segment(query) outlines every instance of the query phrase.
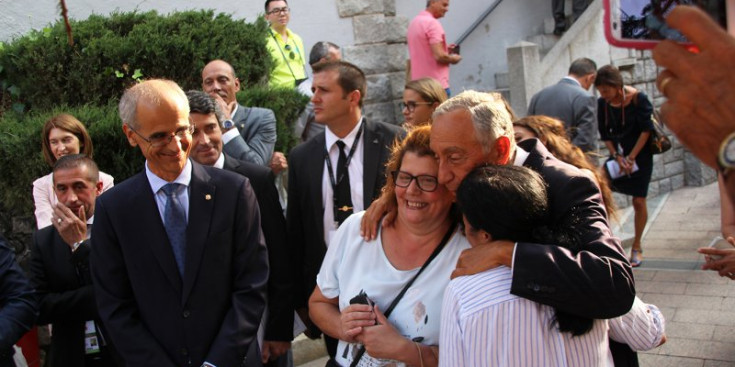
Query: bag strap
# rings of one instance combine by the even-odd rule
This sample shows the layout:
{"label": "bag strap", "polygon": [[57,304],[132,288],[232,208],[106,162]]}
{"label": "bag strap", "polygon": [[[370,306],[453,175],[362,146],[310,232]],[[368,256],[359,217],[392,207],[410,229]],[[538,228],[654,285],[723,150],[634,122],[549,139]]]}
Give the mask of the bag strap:
{"label": "bag strap", "polygon": [[[432,253],[419,270],[409,281],[391,303],[389,307],[385,310],[384,315],[387,318],[391,313],[398,303],[403,297],[407,291],[419,276],[438,255],[442,250],[455,231],[457,224],[455,221],[450,227],[439,244]],[[365,352],[365,346],[362,345],[354,359],[350,365],[350,367],[356,367]]]}

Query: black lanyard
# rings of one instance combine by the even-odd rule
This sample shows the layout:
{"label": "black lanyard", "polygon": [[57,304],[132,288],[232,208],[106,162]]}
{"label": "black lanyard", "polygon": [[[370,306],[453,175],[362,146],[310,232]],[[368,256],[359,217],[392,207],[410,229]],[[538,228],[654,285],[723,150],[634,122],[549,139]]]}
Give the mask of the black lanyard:
{"label": "black lanyard", "polygon": [[[336,186],[341,182],[344,177],[344,173],[338,177],[335,178],[336,172],[333,173],[334,170],[330,160],[329,153],[325,147],[324,159],[327,165],[328,171],[329,180],[332,188],[333,204],[334,218],[336,218],[336,213],[338,209],[337,204]],[[362,132],[364,128],[364,124],[361,124],[360,128],[357,133],[351,147],[348,155],[345,161],[345,172],[347,172],[349,165],[359,143]]]}

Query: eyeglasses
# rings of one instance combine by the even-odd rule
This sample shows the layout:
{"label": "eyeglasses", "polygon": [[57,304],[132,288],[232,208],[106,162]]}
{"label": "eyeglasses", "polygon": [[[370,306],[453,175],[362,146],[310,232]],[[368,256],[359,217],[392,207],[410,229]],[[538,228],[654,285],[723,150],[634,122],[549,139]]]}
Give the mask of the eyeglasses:
{"label": "eyeglasses", "polygon": [[291,46],[287,44],[285,46],[285,50],[289,52],[289,56],[291,60],[293,60],[295,59],[295,55]]}
{"label": "eyeglasses", "polygon": [[289,7],[283,7],[281,8],[275,8],[270,11],[267,12],[267,14],[272,15],[279,14],[281,13],[288,14],[290,11]]}
{"label": "eyeglasses", "polygon": [[414,176],[408,173],[401,171],[393,171],[392,174],[394,181],[395,185],[399,187],[406,188],[410,186],[411,182],[415,179],[419,189],[426,192],[432,192],[436,190],[438,186],[438,180],[436,176],[426,175],[422,175]]}
{"label": "eyeglasses", "polygon": [[147,138],[134,129],[128,124],[126,124],[130,130],[137,134],[140,138],[147,142],[152,148],[156,148],[165,146],[169,144],[175,136],[176,138],[182,139],[186,136],[192,134],[195,128],[192,124],[178,129],[172,134],[156,133],[151,136]]}
{"label": "eyeglasses", "polygon": [[406,109],[410,112],[414,112],[415,108],[419,105],[430,105],[434,103],[432,102],[422,102],[411,101],[407,102],[400,102],[399,106],[400,106],[401,110]]}

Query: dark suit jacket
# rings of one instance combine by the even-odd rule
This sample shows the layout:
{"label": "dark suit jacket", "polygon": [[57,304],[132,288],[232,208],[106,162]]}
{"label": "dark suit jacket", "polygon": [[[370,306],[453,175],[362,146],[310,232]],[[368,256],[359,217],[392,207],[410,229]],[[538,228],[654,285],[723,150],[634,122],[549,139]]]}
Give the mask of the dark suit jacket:
{"label": "dark suit jacket", "polygon": [[264,292],[268,274],[267,253],[260,227],[260,217],[255,196],[247,179],[237,174],[192,162],[193,168],[189,191],[186,262],[182,280],[152,191],[144,171],[135,175],[98,197],[92,239],[91,268],[100,316],[116,347],[129,366],[200,366],[205,360],[219,367],[240,366],[257,331],[264,307],[265,297]]}
{"label": "dark suit jacket", "polygon": [[232,119],[240,133],[240,137],[232,139],[228,143],[224,145],[224,151],[231,156],[242,161],[268,166],[275,147],[276,139],[276,119],[272,110],[263,108],[253,107],[246,107],[238,104],[238,109]]}
{"label": "dark suit jacket", "polygon": [[[294,247],[294,258],[299,262],[293,266],[297,272],[296,308],[306,307],[307,302],[316,284],[316,278],[326,251],[323,229],[324,208],[322,202],[322,179],[324,170],[325,134],[322,133],[293,149],[289,157],[289,173],[287,217],[289,236]],[[390,147],[397,136],[403,136],[403,132],[398,126],[370,122],[364,119],[365,128],[362,139],[363,149],[363,183],[364,207],[367,208],[374,199],[378,197],[385,182],[384,166],[390,155]]]}
{"label": "dark suit jacket", "polygon": [[572,80],[563,78],[556,84],[542,90],[533,96],[529,105],[528,115],[545,115],[557,118],[564,123],[568,135],[573,144],[577,146],[585,152],[595,150],[598,142],[597,136],[596,99]]}
{"label": "dark suit jacket", "polygon": [[261,217],[261,226],[268,251],[270,274],[268,282],[268,317],[265,330],[265,340],[274,341],[291,341],[293,337],[293,276],[291,270],[291,252],[286,234],[286,224],[271,170],[263,166],[237,160],[225,154],[224,169],[238,173],[248,178],[258,201]]}
{"label": "dark suit jacket", "polygon": [[551,246],[519,242],[515,250],[511,293],[583,317],[599,319],[617,317],[629,311],[635,297],[634,279],[631,267],[624,254],[618,238],[613,237],[608,225],[606,212],[602,202],[600,190],[592,179],[578,169],[553,157],[537,139],[530,139],[517,145],[530,153],[523,165],[540,173],[547,185],[549,204],[549,215],[546,224],[572,226],[577,232],[582,247],[575,252],[560,246]]}
{"label": "dark suit jacket", "polygon": [[89,241],[83,242],[73,254],[54,226],[48,226],[35,233],[33,239],[31,263],[30,267],[31,279],[39,299],[40,312],[37,321],[39,325],[53,323],[53,333],[49,353],[46,358],[49,366],[85,366],[85,354],[84,329],[86,320],[95,320],[99,329],[100,325],[89,268]]}
{"label": "dark suit jacket", "polygon": [[32,287],[15,258],[13,249],[7,245],[5,239],[0,234],[0,367],[13,366],[13,346],[34,324],[37,313],[37,306]]}

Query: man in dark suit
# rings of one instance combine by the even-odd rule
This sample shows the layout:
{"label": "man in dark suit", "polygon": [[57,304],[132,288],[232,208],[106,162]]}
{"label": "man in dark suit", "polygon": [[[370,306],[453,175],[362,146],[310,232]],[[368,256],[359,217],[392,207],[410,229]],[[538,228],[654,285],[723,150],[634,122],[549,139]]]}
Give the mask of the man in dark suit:
{"label": "man in dark suit", "polygon": [[202,89],[216,99],[227,118],[223,123],[223,130],[224,151],[235,158],[260,165],[268,166],[273,155],[276,138],[276,121],[274,113],[269,109],[254,107],[246,107],[237,103],[236,94],[240,89],[240,83],[232,66],[223,60],[213,60],[206,65],[202,71]]}
{"label": "man in dark suit", "polygon": [[0,367],[15,367],[13,359],[14,351],[13,345],[34,325],[37,313],[37,307],[32,286],[15,259],[14,250],[8,246],[4,237],[0,233]]}
{"label": "man in dark suit", "polygon": [[587,91],[594,82],[596,75],[596,64],[588,58],[581,58],[574,61],[570,66],[568,76],[564,77],[556,84],[543,89],[532,97],[528,110],[528,115],[544,115],[556,118],[563,122],[569,138],[574,145],[587,152],[596,150],[598,140],[597,136],[596,99],[591,95]]}
{"label": "man in dark suit", "polygon": [[260,214],[252,188],[245,177],[223,170],[202,166],[188,159],[193,128],[190,124],[188,102],[185,94],[173,81],[149,80],[129,88],[120,99],[120,115],[126,137],[132,146],[139,146],[146,159],[145,170],[98,197],[92,239],[91,267],[100,316],[118,351],[129,366],[241,366],[255,336],[264,307],[264,293],[268,275],[267,253],[260,227]]}
{"label": "man in dark suit", "polygon": [[[224,116],[212,97],[201,91],[187,91],[190,110],[190,120],[195,128],[192,138],[191,159],[200,164],[227,170],[243,175],[249,179],[256,196],[261,215],[261,225],[268,251],[270,274],[268,282],[267,311],[264,340],[260,340],[262,348],[253,343],[255,354],[261,354],[263,363],[288,358],[284,355],[289,351],[293,337],[293,317],[292,276],[290,266],[291,253],[286,236],[286,223],[271,171],[266,167],[238,160],[222,152],[223,148],[221,126]],[[263,365],[255,358],[248,358],[248,366]]]}
{"label": "man in dark suit", "polygon": [[[396,126],[367,121],[361,114],[362,102],[366,92],[366,83],[364,73],[352,64],[341,61],[330,61],[315,65],[312,89],[314,93],[312,100],[316,121],[327,125],[325,131],[293,149],[289,157],[289,173],[287,218],[289,235],[294,245],[294,258],[300,262],[294,266],[297,272],[296,306],[300,316],[309,324],[305,314],[308,298],[316,286],[316,278],[328,245],[339,224],[347,215],[367,208],[385,183],[384,165],[389,156],[389,148],[396,137],[402,135],[401,129]],[[349,204],[336,202],[334,193],[346,182],[349,186],[346,190]],[[337,342],[330,338],[327,344],[329,352],[333,357]],[[319,333],[312,325],[309,335],[315,336]],[[337,170],[345,170],[341,175]]]}
{"label": "man in dark suit", "polygon": [[54,191],[59,201],[52,213],[52,225],[44,228],[34,234],[30,269],[32,282],[40,303],[40,310],[37,324],[42,325],[51,323],[53,327],[50,349],[46,359],[49,366],[115,366],[108,339],[102,335],[89,268],[89,255],[90,251],[88,226],[93,220],[96,197],[102,193],[102,183],[99,179],[99,171],[94,161],[84,155],[68,155],[59,159],[54,165],[53,176]]}

